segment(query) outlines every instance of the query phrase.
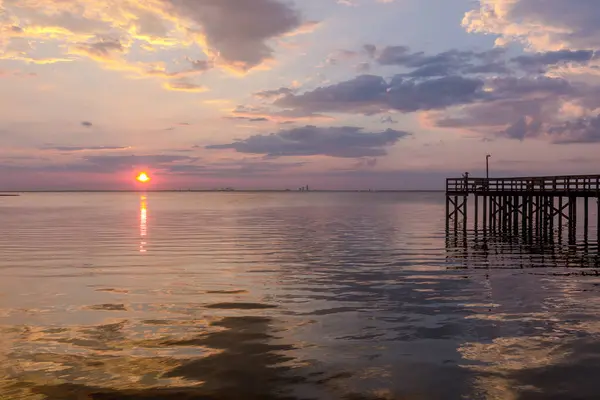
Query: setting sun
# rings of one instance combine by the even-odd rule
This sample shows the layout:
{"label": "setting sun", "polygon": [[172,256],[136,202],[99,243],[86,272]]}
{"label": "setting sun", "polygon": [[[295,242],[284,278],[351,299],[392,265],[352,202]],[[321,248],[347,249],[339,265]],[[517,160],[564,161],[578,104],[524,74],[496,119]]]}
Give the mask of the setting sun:
{"label": "setting sun", "polygon": [[150,181],[150,178],[147,173],[143,172],[136,177],[136,179],[138,182],[145,183]]}

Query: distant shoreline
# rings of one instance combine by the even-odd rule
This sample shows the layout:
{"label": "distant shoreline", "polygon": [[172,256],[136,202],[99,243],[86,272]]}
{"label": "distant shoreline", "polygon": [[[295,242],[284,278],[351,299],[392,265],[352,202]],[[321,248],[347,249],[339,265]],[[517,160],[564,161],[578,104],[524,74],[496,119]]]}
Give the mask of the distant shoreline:
{"label": "distant shoreline", "polygon": [[251,189],[243,190],[219,190],[215,189],[213,190],[36,190],[6,191],[1,196],[17,196],[21,193],[283,193],[296,194],[319,193],[444,193],[444,190],[312,190],[308,191],[288,190]]}

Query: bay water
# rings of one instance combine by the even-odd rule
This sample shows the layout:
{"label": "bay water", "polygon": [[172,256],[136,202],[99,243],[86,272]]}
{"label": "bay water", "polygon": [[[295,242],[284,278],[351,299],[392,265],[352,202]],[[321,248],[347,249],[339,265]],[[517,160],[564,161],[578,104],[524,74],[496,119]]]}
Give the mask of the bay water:
{"label": "bay water", "polygon": [[374,193],[265,192],[151,193],[30,193],[0,199],[0,399],[438,399],[591,399],[600,396],[600,293],[600,277],[588,254],[598,250],[587,246],[534,246],[515,240],[468,230],[462,238],[446,233],[444,193]]}

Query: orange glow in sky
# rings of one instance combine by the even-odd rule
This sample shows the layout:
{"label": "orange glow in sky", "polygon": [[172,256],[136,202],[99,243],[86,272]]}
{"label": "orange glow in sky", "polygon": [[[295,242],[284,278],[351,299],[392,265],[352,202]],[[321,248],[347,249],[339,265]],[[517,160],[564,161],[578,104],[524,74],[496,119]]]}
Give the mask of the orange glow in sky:
{"label": "orange glow in sky", "polygon": [[150,178],[148,174],[144,172],[141,172],[136,178],[137,181],[142,183],[146,183],[150,181]]}

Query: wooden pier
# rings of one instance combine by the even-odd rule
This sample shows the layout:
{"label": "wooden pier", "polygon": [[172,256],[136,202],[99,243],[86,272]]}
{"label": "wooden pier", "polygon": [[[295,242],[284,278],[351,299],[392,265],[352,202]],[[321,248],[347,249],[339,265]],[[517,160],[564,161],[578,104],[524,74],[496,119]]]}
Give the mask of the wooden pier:
{"label": "wooden pier", "polygon": [[[591,226],[595,227],[594,238],[600,249],[600,175],[554,176],[531,177],[489,178],[473,178],[466,175],[460,178],[448,178],[446,182],[446,232],[453,232],[468,231],[471,217],[473,231],[493,232],[505,235],[519,236],[530,241],[562,241],[565,235],[569,244],[575,244],[578,239],[578,232],[585,244],[589,243]],[[597,220],[591,222],[591,216]]]}

